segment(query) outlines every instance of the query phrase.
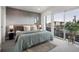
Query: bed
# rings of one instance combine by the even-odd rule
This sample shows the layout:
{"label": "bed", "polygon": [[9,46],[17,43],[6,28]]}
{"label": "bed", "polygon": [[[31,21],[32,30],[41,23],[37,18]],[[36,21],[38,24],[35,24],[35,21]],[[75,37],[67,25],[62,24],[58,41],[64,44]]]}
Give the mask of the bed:
{"label": "bed", "polygon": [[52,34],[51,32],[45,31],[32,31],[30,32],[24,32],[18,35],[16,38],[17,41],[16,42],[15,48],[12,50],[15,52],[22,52],[24,50],[29,48],[30,47],[39,43],[41,43],[45,41],[49,41],[53,39]]}

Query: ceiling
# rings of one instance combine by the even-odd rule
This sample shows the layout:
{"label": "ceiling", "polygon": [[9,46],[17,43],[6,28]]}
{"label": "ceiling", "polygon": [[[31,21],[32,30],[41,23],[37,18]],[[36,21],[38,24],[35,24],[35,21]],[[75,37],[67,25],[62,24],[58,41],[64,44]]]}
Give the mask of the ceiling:
{"label": "ceiling", "polygon": [[63,12],[64,11],[65,12],[70,10],[77,9],[79,8],[79,6],[51,6],[53,7],[48,10],[49,11],[53,13]]}
{"label": "ceiling", "polygon": [[50,7],[46,6],[9,6],[9,7],[18,9],[23,10],[34,12],[41,13]]}
{"label": "ceiling", "polygon": [[9,7],[18,9],[23,10],[34,12],[41,13],[48,11],[49,12],[55,13],[63,11],[71,10],[74,9],[79,8],[79,6],[9,6]]}

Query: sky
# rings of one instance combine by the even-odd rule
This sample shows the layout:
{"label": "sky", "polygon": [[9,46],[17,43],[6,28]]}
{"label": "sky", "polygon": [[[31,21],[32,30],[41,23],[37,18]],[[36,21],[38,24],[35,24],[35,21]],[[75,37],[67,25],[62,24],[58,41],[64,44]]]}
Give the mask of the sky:
{"label": "sky", "polygon": [[[76,17],[77,22],[79,19],[79,9],[74,9],[76,10],[73,10],[65,12],[65,20],[66,22],[71,21],[73,21],[75,15]],[[60,12],[62,13],[55,14],[54,17],[54,21],[63,21],[64,23],[64,12]],[[47,19],[47,23],[51,22],[51,19],[49,15],[48,15]]]}

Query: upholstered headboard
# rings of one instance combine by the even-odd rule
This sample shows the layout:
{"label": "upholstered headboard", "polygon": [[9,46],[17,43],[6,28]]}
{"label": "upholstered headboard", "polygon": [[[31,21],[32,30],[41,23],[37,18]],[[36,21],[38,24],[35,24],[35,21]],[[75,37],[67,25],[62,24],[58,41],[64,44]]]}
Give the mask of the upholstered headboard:
{"label": "upholstered headboard", "polygon": [[[36,27],[38,26],[34,24],[16,24],[12,26],[14,27],[13,28],[14,32],[19,31],[30,31],[40,29]],[[7,28],[7,33],[9,30],[9,26],[7,26],[6,30]]]}
{"label": "upholstered headboard", "polygon": [[15,33],[17,31],[24,31],[24,26],[22,25],[14,25],[14,29]]}

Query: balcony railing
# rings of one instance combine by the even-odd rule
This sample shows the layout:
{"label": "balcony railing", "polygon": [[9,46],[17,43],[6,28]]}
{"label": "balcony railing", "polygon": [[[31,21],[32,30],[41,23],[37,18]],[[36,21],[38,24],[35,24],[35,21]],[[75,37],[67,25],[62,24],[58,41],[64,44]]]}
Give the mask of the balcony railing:
{"label": "balcony railing", "polygon": [[[59,37],[64,38],[64,33],[63,29],[60,29],[54,28],[54,36],[58,36]],[[79,35],[76,35],[75,37],[75,41],[79,42]],[[69,33],[66,32],[65,36],[66,34],[65,38],[66,36],[66,39],[70,39],[68,38],[69,34]],[[51,31],[51,27],[46,27],[47,32],[48,31]]]}

